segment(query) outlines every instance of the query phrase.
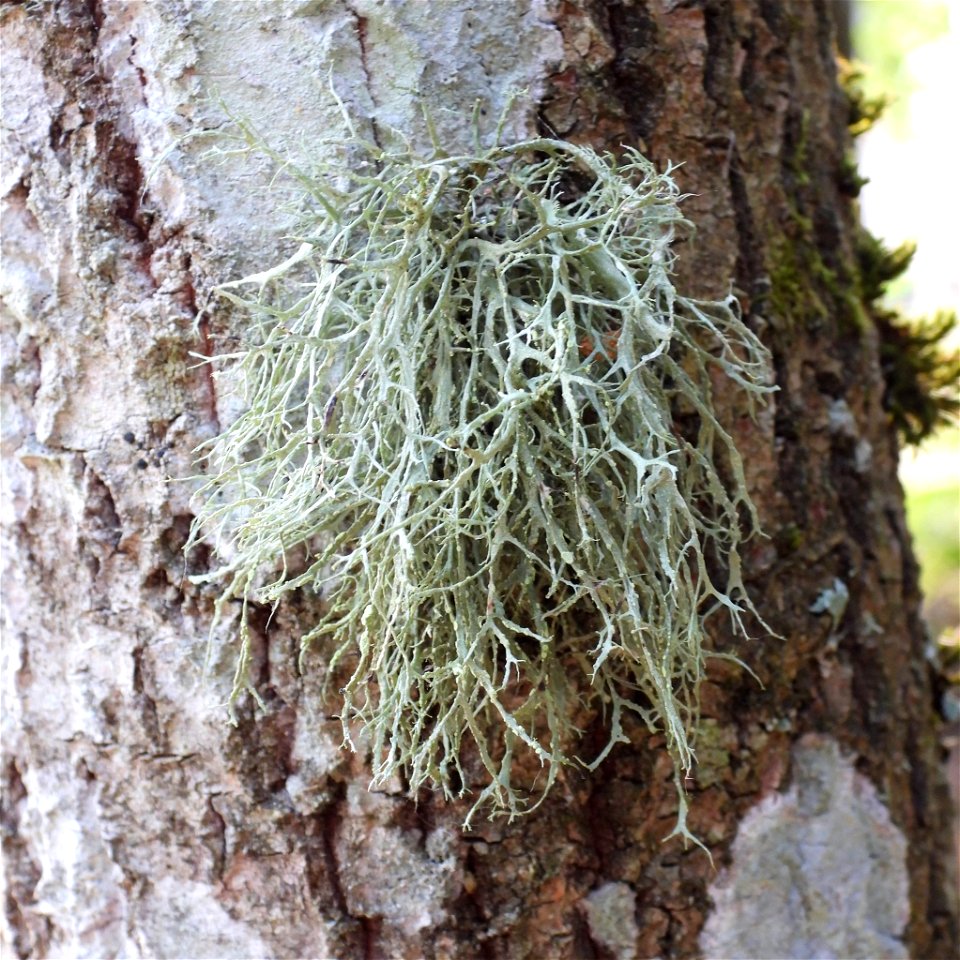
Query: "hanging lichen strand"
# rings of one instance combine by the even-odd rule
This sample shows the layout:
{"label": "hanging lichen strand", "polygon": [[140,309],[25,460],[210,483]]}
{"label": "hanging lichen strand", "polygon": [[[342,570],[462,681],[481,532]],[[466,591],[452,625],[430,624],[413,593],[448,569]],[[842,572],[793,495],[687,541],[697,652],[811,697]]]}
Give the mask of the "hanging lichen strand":
{"label": "hanging lichen strand", "polygon": [[[385,150],[356,140],[321,147],[329,161],[300,179],[308,193],[301,247],[290,260],[223,289],[251,318],[245,348],[227,359],[245,392],[246,412],[211,444],[194,537],[209,535],[224,548],[225,601],[243,599],[242,646],[234,695],[249,687],[246,603],[274,604],[294,590],[313,590],[327,602],[322,621],[305,625],[303,650],[325,637],[337,649],[329,669],[351,677],[342,689],[344,737],[370,750],[375,783],[402,772],[411,792],[431,783],[450,796],[478,790],[475,806],[515,814],[531,808],[550,789],[562,764],[596,766],[624,734],[626,710],[663,735],[679,774],[692,766],[690,739],[704,662],[703,617],[724,607],[738,630],[749,603],[741,581],[739,544],[757,526],[737,451],[711,407],[711,374],[724,373],[753,401],[767,391],[767,353],[739,317],[734,299],[709,304],[679,296],[671,281],[672,239],[686,227],[671,177],[630,149],[620,161],[565,142],[540,138],[461,157]],[[600,706],[610,735],[599,756],[577,757],[578,722]],[[538,756],[545,774],[517,781],[523,751]]]}

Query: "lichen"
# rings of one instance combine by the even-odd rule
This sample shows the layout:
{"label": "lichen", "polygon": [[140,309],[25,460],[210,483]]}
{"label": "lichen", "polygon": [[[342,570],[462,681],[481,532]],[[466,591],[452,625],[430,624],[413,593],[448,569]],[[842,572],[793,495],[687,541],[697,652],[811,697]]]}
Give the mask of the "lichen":
{"label": "lichen", "polygon": [[[676,183],[632,149],[618,159],[546,137],[450,157],[439,149],[425,158],[403,144],[384,149],[355,137],[318,145],[310,169],[293,171],[305,194],[296,251],[277,265],[220,289],[250,319],[241,348],[221,360],[243,387],[246,411],[205,450],[206,472],[192,542],[209,535],[228,559],[211,577],[224,584],[219,609],[242,600],[235,697],[251,687],[247,617],[249,603],[275,605],[295,590],[313,590],[327,602],[321,622],[305,625],[301,649],[331,643],[330,675],[345,671],[342,717],[346,743],[368,747],[376,784],[402,773],[412,794],[430,784],[451,798],[478,786],[473,762],[487,773],[473,808],[519,814],[535,807],[567,763],[595,768],[625,735],[627,713],[664,735],[680,779],[694,763],[689,739],[705,660],[704,621],[723,610],[739,632],[751,604],[741,578],[740,545],[758,526],[735,443],[715,414],[711,397],[717,375],[742,391],[746,413],[769,391],[768,353],[741,319],[733,297],[711,303],[683,297],[673,286],[674,238],[691,230],[679,211]],[[607,743],[593,756],[579,757],[577,720],[597,708],[606,715]],[[517,760],[524,753],[538,757],[546,775],[525,780]],[[687,836],[683,794],[677,833]]]}
{"label": "lichen", "polygon": [[807,734],[794,746],[790,789],[764,795],[741,819],[728,866],[715,880],[708,891],[714,906],[702,930],[699,947],[705,957],[907,957],[903,939],[910,912],[907,842],[871,782],[857,772],[855,757],[845,755],[833,739]]}
{"label": "lichen", "polygon": [[620,882],[609,882],[591,892],[582,902],[592,940],[601,945],[617,960],[629,960],[636,957],[636,944],[640,933],[636,917],[636,893],[628,884]]}

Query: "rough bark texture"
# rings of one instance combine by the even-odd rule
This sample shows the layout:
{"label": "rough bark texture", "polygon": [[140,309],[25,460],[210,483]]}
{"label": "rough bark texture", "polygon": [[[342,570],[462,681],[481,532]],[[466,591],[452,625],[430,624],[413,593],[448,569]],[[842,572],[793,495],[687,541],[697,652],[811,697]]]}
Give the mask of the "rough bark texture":
{"label": "rough bark texture", "polygon": [[[4,6],[3,330],[5,499],[3,824],[6,942],[16,956],[273,957],[948,957],[957,949],[954,888],[947,874],[949,821],[912,559],[895,472],[896,444],[883,413],[876,337],[856,303],[855,205],[845,193],[846,103],[836,83],[830,4],[803,0],[580,2],[347,3],[89,2]],[[193,135],[220,122],[212,91],[283,144],[328,132],[340,123],[326,87],[328,72],[355,114],[423,138],[417,90],[448,143],[468,137],[474,99],[495,114],[513,87],[527,87],[536,106],[511,118],[516,136],[542,129],[598,147],[634,143],[659,164],[676,160],[698,238],[683,250],[681,275],[690,292],[718,297],[733,279],[749,320],[773,350],[780,393],[760,422],[732,422],[769,539],[757,542],[746,571],[764,617],[783,638],[758,636],[738,650],[764,684],[731,667],[715,668],[705,688],[690,824],[712,849],[719,873],[700,851],[661,842],[677,815],[668,757],[642,728],[593,776],[569,774],[535,816],[461,833],[462,807],[368,790],[364,758],[340,752],[336,706],[320,699],[321,663],[297,673],[296,632],[314,601],[306,596],[257,628],[257,666],[266,712],[245,705],[236,729],[223,723],[232,657],[227,623],[203,672],[213,595],[184,578],[210,558],[180,555],[190,523],[189,484],[192,448],[231,414],[206,370],[192,361],[238,320],[205,306],[211,285],[276,258],[282,226],[263,166],[246,157],[212,167]],[[825,589],[849,598],[831,614],[810,611]]]}

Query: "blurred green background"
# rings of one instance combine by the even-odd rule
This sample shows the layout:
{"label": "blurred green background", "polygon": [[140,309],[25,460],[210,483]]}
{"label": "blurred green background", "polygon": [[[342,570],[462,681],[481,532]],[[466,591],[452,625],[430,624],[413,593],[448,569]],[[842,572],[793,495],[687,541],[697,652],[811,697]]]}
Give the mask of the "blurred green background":
{"label": "blurred green background", "polygon": [[[938,309],[960,310],[960,258],[956,232],[960,218],[957,164],[960,142],[957,99],[960,83],[960,3],[937,0],[857,0],[849,6],[852,56],[862,66],[864,91],[871,97],[886,97],[888,104],[879,122],[857,141],[860,172],[870,180],[861,193],[862,216],[866,227],[890,248],[914,240],[918,250],[909,270],[889,287],[889,305],[912,318],[932,315]],[[926,617],[932,636],[940,641],[943,653],[960,649],[960,430],[955,426],[942,429],[918,448],[903,451],[900,474],[906,491],[908,518],[922,572]]]}

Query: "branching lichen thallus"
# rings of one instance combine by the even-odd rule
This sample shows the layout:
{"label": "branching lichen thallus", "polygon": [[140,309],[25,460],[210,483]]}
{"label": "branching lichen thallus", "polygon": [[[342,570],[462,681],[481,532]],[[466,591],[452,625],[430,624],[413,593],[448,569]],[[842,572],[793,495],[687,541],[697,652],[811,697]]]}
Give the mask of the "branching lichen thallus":
{"label": "branching lichen thallus", "polygon": [[[474,807],[516,814],[535,807],[570,762],[595,768],[625,735],[628,713],[664,736],[679,779],[691,768],[698,685],[704,672],[704,619],[721,608],[740,632],[750,603],[741,578],[740,544],[758,528],[736,445],[714,412],[711,383],[721,373],[742,395],[747,412],[770,390],[767,351],[742,320],[733,297],[707,303],[680,295],[673,285],[673,238],[687,229],[674,180],[629,148],[619,160],[559,140],[537,139],[457,157],[381,148],[354,139],[321,148],[329,159],[298,175],[306,196],[299,250],[282,264],[221,288],[248,319],[245,348],[227,358],[220,374],[241,388],[246,411],[209,445],[194,537],[212,537],[226,560],[212,576],[225,585],[221,601],[243,600],[235,696],[249,687],[249,603],[273,605],[295,590],[311,590],[325,601],[323,617],[304,626],[302,646],[330,649],[328,673],[345,675],[342,716],[345,741],[369,751],[375,783],[402,773],[412,793],[430,784],[449,796],[474,793]],[[583,724],[601,713],[607,742],[593,757],[577,757]],[[688,835],[682,788],[679,833]]]}

